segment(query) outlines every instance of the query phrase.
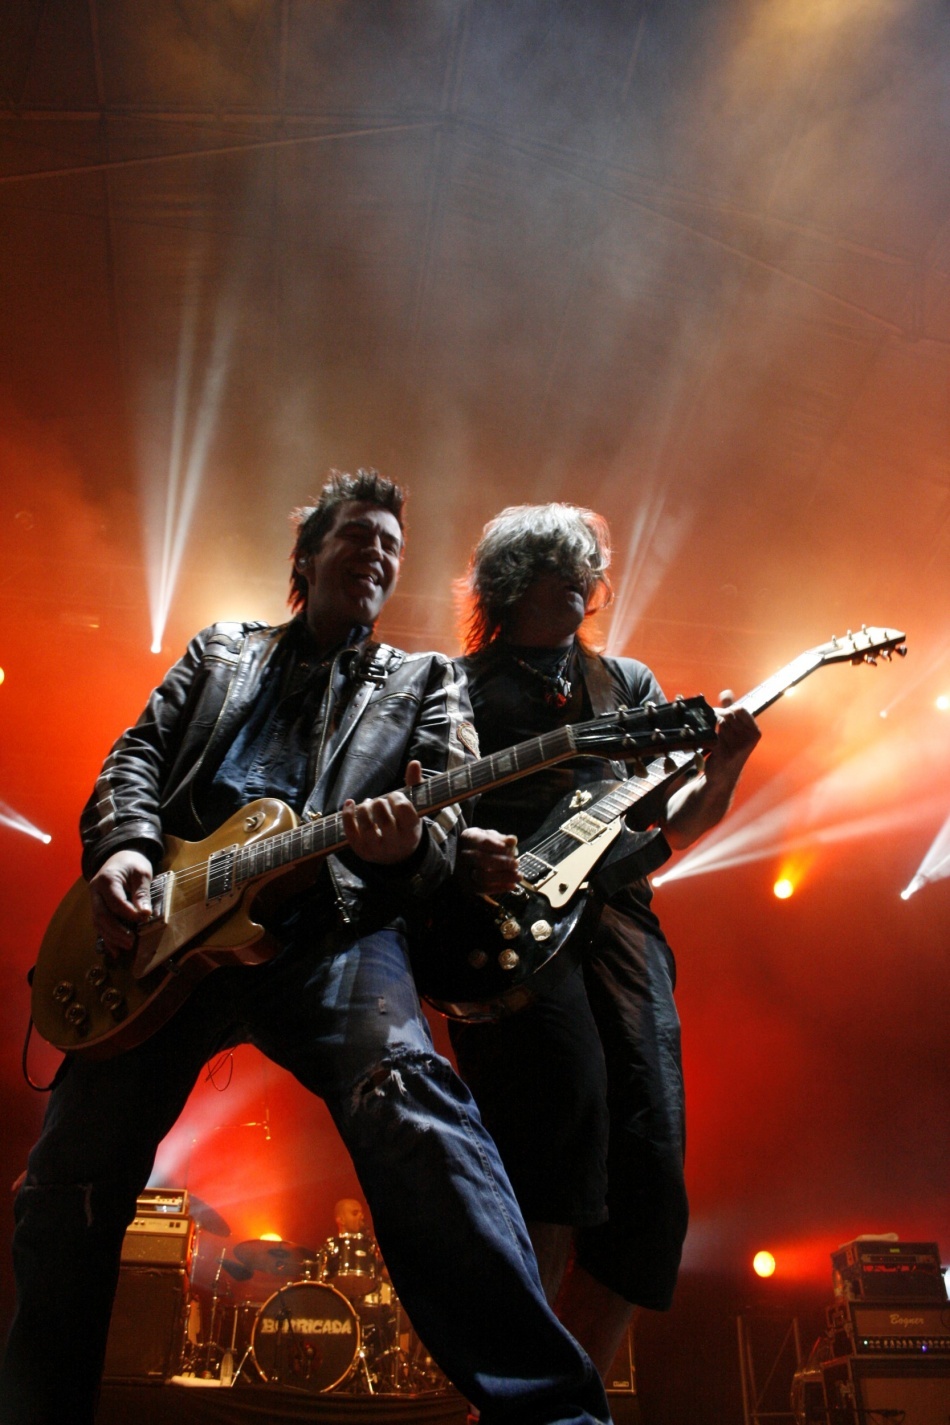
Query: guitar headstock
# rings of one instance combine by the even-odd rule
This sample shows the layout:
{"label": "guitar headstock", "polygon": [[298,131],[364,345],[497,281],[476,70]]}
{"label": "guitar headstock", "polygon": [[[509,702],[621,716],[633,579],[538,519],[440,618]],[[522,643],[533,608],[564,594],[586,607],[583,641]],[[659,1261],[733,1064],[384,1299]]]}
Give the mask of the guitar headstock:
{"label": "guitar headstock", "polygon": [[577,751],[635,761],[647,753],[697,749],[711,746],[716,741],[716,713],[702,696],[686,699],[678,698],[667,704],[649,704],[637,709],[623,709],[582,724],[575,724],[573,730]]}
{"label": "guitar headstock", "polygon": [[856,664],[863,662],[874,664],[879,656],[888,661],[894,653],[901,657],[906,657],[905,634],[895,629],[863,626],[856,632],[849,630],[842,638],[834,637],[827,643],[812,650],[813,655],[821,658],[822,663],[846,661]]}

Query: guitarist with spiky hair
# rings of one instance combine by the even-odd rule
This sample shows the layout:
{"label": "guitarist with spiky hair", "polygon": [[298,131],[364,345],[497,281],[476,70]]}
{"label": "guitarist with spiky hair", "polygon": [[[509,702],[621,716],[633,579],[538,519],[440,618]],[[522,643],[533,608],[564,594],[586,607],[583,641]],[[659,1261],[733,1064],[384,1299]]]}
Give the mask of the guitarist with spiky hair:
{"label": "guitarist with spiky hair", "polygon": [[[545,1289],[562,1319],[606,1376],[636,1305],[665,1310],[671,1305],[689,1213],[683,1175],[684,1105],[673,956],[650,905],[651,889],[642,877],[611,895],[578,967],[555,987],[543,989],[531,1006],[494,1024],[449,1022],[458,1064],[501,1151],[535,1245]],[[665,701],[652,671],[633,659],[596,656],[582,639],[584,620],[609,602],[609,531],[601,516],[569,504],[509,507],[486,526],[460,590],[465,612],[465,669],[483,753],[613,709]],[[602,759],[585,756],[485,794],[461,840],[457,877],[483,896],[510,892],[517,884],[518,840],[531,838],[563,797],[625,773]],[[659,823],[672,847],[683,848],[723,817],[760,730],[747,710],[725,712],[703,773],[673,794]]]}
{"label": "guitarist with spiky hair", "polygon": [[[481,1410],[485,1425],[595,1425],[610,1419],[601,1381],[546,1303],[517,1202],[467,1089],[433,1047],[408,965],[404,916],[451,874],[459,819],[457,806],[421,817],[410,795],[427,773],[439,778],[477,755],[463,686],[449,660],[437,654],[406,655],[370,640],[373,626],[396,585],[403,552],[402,491],[373,471],[334,475],[313,508],[300,512],[290,591],[296,616],[282,628],[221,623],[199,634],[107,757],[81,822],[91,902],[95,984],[144,956],[138,980],[168,972],[152,968],[149,927],[164,927],[178,903],[224,905],[233,888],[230,872],[176,875],[170,911],[161,905],[166,838],[195,842],[228,822],[251,835],[268,797],[292,809],[305,832],[340,807],[345,844],[320,864],[309,888],[262,909],[277,952],[263,964],[214,967],[150,1034],[131,1013],[123,1052],[108,1058],[82,1053],[80,979],[62,1004],[80,1036],[53,1085],[44,1125],[17,1198],[14,1258],[19,1296],[0,1383],[2,1425],[92,1425],[123,1241],[161,1140],[174,1124],[206,1062],[230,1046],[249,1041],[325,1100],[354,1163],[393,1282],[420,1335],[445,1372]],[[201,958],[176,962],[181,980]],[[264,862],[281,840],[258,846]]]}

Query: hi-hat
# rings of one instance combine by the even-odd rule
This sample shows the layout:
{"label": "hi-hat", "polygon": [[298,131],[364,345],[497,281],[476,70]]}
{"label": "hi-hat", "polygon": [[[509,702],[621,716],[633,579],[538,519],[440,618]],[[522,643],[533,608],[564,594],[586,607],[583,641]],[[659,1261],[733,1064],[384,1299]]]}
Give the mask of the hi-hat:
{"label": "hi-hat", "polygon": [[313,1250],[285,1241],[276,1241],[264,1239],[250,1239],[237,1245],[234,1249],[234,1256],[245,1266],[253,1270],[272,1275],[289,1275],[298,1273],[305,1262],[313,1258]]}

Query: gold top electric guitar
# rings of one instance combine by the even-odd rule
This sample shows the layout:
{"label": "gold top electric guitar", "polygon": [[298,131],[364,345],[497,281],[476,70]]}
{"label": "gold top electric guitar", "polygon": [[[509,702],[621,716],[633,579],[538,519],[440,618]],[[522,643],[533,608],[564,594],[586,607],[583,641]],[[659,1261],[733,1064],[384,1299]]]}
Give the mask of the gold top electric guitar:
{"label": "gold top electric guitar", "polygon": [[[57,1048],[103,1059],[142,1042],[171,1016],[198,981],[220,965],[255,965],[272,958],[278,948],[254,917],[259,900],[297,892],[328,855],[346,845],[340,812],[302,823],[288,806],[275,799],[263,799],[246,806],[201,843],[168,838],[163,866],[150,885],[152,916],[138,930],[134,947],[124,954],[106,953],[93,928],[88,884],[76,881],[57,909],[43,938],[32,979],[32,1018],[39,1033]],[[619,711],[555,731],[426,779],[420,786],[403,789],[420,814],[435,811],[580,753],[638,762],[662,749],[689,758],[690,750],[709,746],[715,741],[715,713],[701,697],[655,707]]]}

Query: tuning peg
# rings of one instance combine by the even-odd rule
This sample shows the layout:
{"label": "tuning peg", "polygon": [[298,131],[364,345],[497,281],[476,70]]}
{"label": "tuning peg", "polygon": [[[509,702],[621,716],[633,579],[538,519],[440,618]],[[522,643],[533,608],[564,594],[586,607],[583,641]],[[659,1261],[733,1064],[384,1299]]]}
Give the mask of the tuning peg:
{"label": "tuning peg", "polygon": [[885,661],[891,661],[891,650],[888,648],[883,648],[880,655]]}
{"label": "tuning peg", "polygon": [[897,647],[894,651],[902,658],[906,657],[908,650],[905,644]]}
{"label": "tuning peg", "polygon": [[864,654],[864,662],[872,666],[877,666],[877,658],[869,652]]}

